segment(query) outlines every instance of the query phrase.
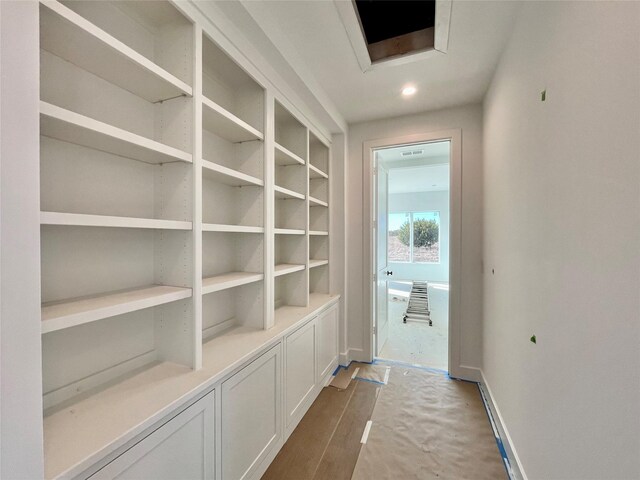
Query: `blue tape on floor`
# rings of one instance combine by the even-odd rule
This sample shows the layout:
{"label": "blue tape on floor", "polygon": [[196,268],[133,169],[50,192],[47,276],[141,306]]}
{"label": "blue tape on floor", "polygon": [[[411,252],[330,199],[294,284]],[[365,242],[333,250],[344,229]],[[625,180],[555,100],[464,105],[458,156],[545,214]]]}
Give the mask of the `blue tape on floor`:
{"label": "blue tape on floor", "polygon": [[368,382],[371,383],[378,385],[387,385],[383,382],[377,381],[376,380],[359,377],[354,377],[355,380]]}
{"label": "blue tape on floor", "polygon": [[478,382],[478,389],[480,393],[486,413],[493,431],[498,449],[502,458],[505,469],[509,479],[511,480],[515,480],[508,456],[501,437],[494,420],[493,415],[490,408],[482,386]]}

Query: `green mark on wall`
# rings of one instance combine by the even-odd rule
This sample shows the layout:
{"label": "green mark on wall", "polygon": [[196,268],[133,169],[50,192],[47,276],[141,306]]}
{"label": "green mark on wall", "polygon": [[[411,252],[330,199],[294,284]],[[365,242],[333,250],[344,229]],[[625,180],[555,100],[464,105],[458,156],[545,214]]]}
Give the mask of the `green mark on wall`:
{"label": "green mark on wall", "polygon": [[531,336],[530,341],[535,344],[537,344],[537,342],[536,335],[532,335],[534,336]]}
{"label": "green mark on wall", "polygon": [[542,102],[546,101],[546,89],[541,92],[541,100]]}

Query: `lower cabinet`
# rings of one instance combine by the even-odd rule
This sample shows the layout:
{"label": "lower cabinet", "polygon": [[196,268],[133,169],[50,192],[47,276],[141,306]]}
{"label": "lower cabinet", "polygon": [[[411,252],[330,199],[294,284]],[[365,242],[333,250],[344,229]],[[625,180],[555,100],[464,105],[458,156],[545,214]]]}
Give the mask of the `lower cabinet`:
{"label": "lower cabinet", "polygon": [[221,422],[222,480],[238,480],[252,478],[267,458],[271,457],[282,438],[281,423],[281,350],[280,344],[255,360],[223,383],[221,390],[221,405],[222,417]]}
{"label": "lower cabinet", "polygon": [[316,318],[317,344],[317,375],[316,382],[322,381],[331,370],[337,366],[338,354],[338,305],[334,305],[321,314]]}
{"label": "lower cabinet", "polygon": [[314,319],[288,336],[285,341],[285,412],[287,433],[295,427],[304,414],[316,387],[316,323]]}
{"label": "lower cabinet", "polygon": [[90,477],[92,480],[105,479],[137,480],[142,479],[167,480],[214,480],[214,392],[211,392],[167,422]]}

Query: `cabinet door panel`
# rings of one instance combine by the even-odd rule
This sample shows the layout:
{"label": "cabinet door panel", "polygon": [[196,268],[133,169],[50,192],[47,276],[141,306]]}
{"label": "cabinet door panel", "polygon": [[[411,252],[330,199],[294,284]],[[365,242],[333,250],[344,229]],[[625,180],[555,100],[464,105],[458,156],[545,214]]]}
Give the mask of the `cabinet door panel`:
{"label": "cabinet door panel", "polygon": [[327,374],[334,365],[338,355],[338,306],[336,305],[324,312],[316,319],[318,343],[318,358],[317,381],[321,381]]}
{"label": "cabinet door panel", "polygon": [[91,479],[148,480],[210,480],[214,478],[214,392],[212,392],[173,418],[94,474]]}
{"label": "cabinet door panel", "polygon": [[281,360],[280,344],[254,361],[222,384],[222,479],[227,480],[237,480],[249,478],[271,451],[281,438],[280,364]]}
{"label": "cabinet door panel", "polygon": [[310,322],[286,338],[285,381],[285,406],[287,426],[289,426],[294,419],[301,414],[300,410],[306,403],[307,398],[312,392],[316,383],[316,326],[315,320]]}

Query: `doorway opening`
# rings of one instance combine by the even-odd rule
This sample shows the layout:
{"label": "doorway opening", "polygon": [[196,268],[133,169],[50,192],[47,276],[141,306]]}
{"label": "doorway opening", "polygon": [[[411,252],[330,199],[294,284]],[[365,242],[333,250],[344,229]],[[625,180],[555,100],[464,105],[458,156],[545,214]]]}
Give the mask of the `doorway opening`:
{"label": "doorway opening", "polygon": [[375,243],[376,277],[374,319],[375,348],[377,357],[406,362],[449,371],[449,289],[450,255],[451,141],[444,140],[382,147],[373,150],[374,161]]}

